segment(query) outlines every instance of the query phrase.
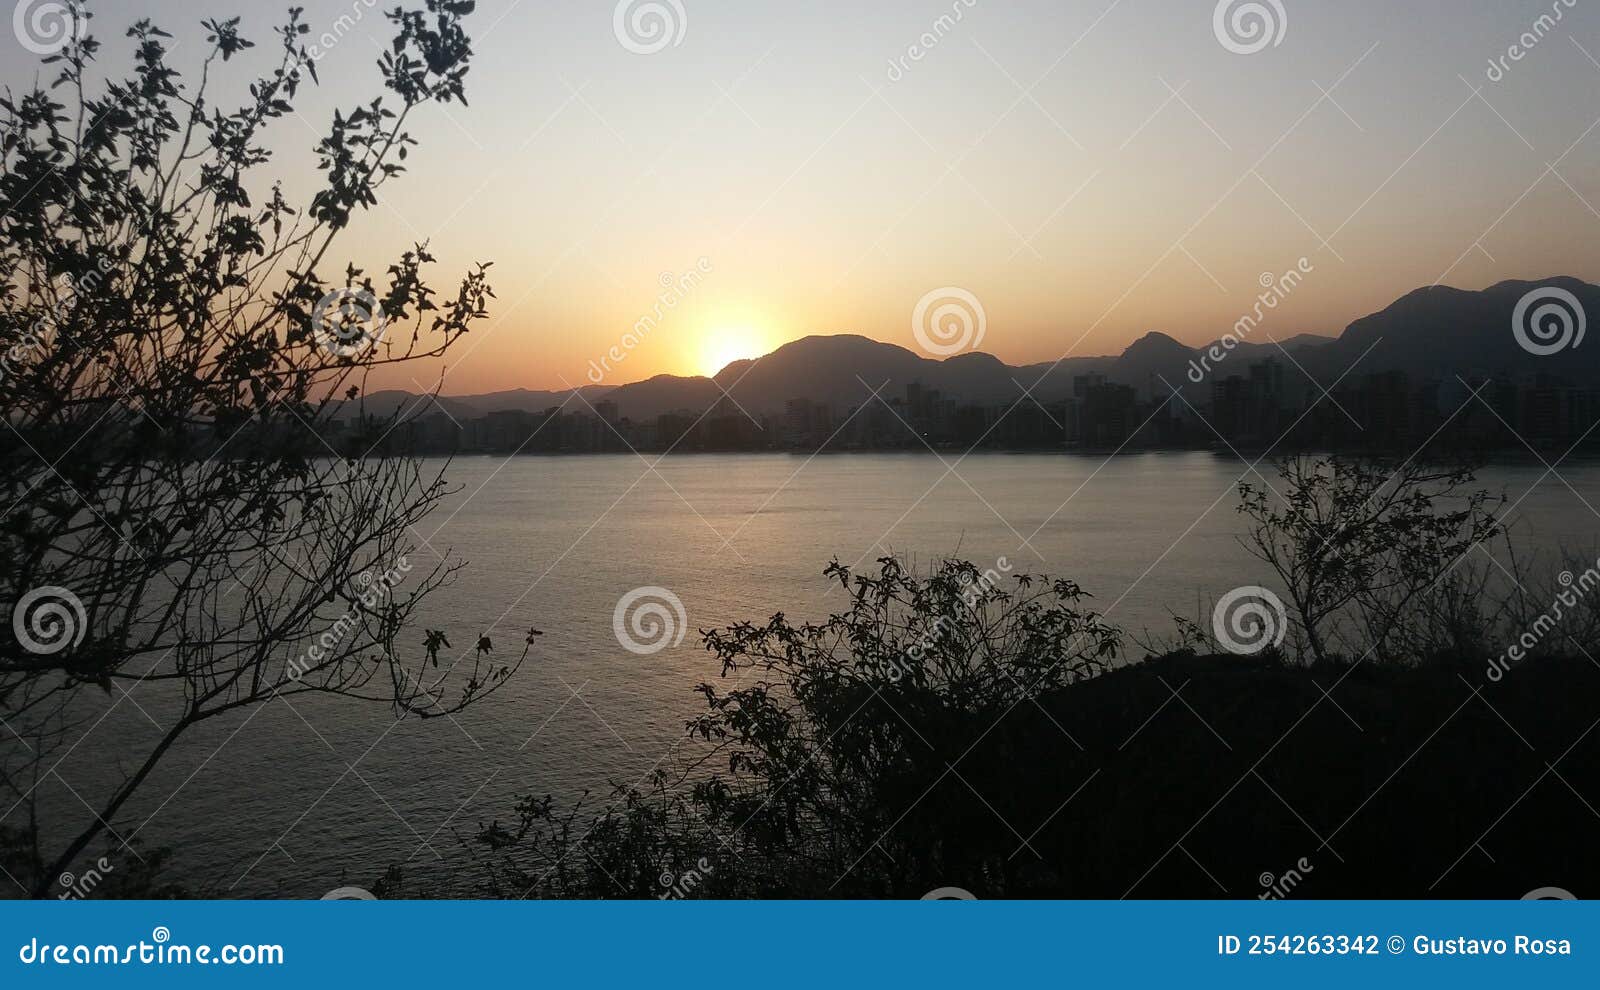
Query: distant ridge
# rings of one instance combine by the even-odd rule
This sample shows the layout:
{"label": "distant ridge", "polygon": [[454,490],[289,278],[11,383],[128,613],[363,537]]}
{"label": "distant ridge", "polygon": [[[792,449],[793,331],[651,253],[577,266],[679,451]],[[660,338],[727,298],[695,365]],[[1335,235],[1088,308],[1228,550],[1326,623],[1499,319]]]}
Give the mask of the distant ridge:
{"label": "distant ridge", "polygon": [[[886,396],[901,396],[913,382],[965,401],[982,404],[1015,402],[1027,388],[1042,403],[1070,396],[1074,377],[1092,373],[1135,388],[1146,398],[1180,386],[1195,400],[1203,399],[1211,376],[1198,385],[1188,378],[1191,368],[1214,343],[1194,349],[1161,332],[1150,331],[1116,356],[1069,357],[1055,363],[1010,366],[988,353],[970,352],[939,360],[857,334],[813,335],[785,344],[762,358],[734,361],[711,378],[663,375],[618,386],[583,386],[577,393],[518,389],[482,395],[440,397],[437,407],[454,416],[481,416],[499,409],[538,411],[570,401],[569,412],[603,400],[616,403],[620,415],[642,421],[676,410],[705,410],[727,394],[753,414],[781,414],[788,399],[803,398],[845,409],[859,404],[877,388]],[[1600,385],[1600,340],[1541,356],[1521,347],[1511,329],[1518,302],[1536,289],[1560,289],[1578,299],[1585,314],[1600,315],[1600,287],[1562,275],[1535,281],[1507,280],[1477,292],[1436,285],[1411,291],[1380,311],[1353,321],[1338,338],[1302,333],[1278,339],[1264,329],[1245,334],[1210,375],[1244,374],[1249,363],[1273,355],[1284,359],[1290,375],[1307,374],[1326,387],[1348,371],[1355,376],[1398,370],[1418,379],[1481,375],[1521,376],[1543,373],[1577,384]],[[397,390],[366,396],[367,410],[383,414],[411,402],[421,413],[430,406],[411,393]]]}

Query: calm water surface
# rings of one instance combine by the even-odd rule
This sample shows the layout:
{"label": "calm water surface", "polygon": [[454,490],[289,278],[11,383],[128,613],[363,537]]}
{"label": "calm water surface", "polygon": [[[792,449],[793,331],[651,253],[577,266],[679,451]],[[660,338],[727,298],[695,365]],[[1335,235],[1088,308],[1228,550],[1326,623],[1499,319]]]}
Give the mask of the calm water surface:
{"label": "calm water surface", "polygon": [[[546,633],[518,677],[500,693],[453,720],[395,721],[386,709],[334,698],[283,702],[194,730],[150,779],[126,816],[143,844],[175,846],[172,874],[191,889],[219,896],[317,896],[344,884],[370,885],[392,863],[402,864],[413,893],[467,881],[460,841],[494,818],[506,819],[519,793],[606,797],[612,782],[633,783],[667,755],[698,704],[694,684],[719,676],[694,630],[783,612],[818,619],[844,601],[820,576],[830,558],[866,566],[890,551],[929,560],[958,554],[987,568],[1003,555],[1015,571],[1072,577],[1113,621],[1127,630],[1171,630],[1169,611],[1195,616],[1202,602],[1242,583],[1268,583],[1266,573],[1240,547],[1234,488],[1247,466],[1211,455],[1166,453],[1117,457],[985,454],[944,462],[926,455],[680,456],[649,466],[636,456],[456,460],[449,475],[463,490],[422,527],[429,544],[470,564],[427,608],[427,626],[446,629],[458,650],[486,632],[508,660],[531,625]],[[1600,466],[1586,461],[1547,476],[1543,464],[1501,465],[1482,473],[1482,483],[1520,501],[1512,517],[1528,546],[1590,548],[1600,542]],[[71,753],[59,774],[86,795],[130,769],[129,744],[154,741],[164,700],[142,688]],[[671,588],[683,601],[691,629],[680,645],[646,657],[623,650],[612,632],[612,614],[620,596],[643,585]]]}

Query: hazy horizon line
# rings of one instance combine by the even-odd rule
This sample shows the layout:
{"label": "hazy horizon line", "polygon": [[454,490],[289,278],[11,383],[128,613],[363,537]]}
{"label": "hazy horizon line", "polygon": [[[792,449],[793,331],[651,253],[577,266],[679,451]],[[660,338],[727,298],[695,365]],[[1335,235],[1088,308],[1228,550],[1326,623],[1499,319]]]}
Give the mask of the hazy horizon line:
{"label": "hazy horizon line", "polygon": [[[1115,359],[1139,342],[1152,335],[1162,336],[1192,350],[1201,351],[1221,341],[1229,330],[1193,344],[1167,331],[1152,328],[1130,340],[1120,352],[1074,355],[1069,352],[1055,359],[1014,363],[994,352],[976,348],[951,355],[921,354],[903,344],[855,330],[820,331],[804,334],[783,342],[763,354],[731,361],[711,375],[682,375],[664,372],[619,383],[589,382],[574,384],[566,382],[542,387],[525,386],[469,392],[415,392],[399,387],[378,390],[405,392],[416,395],[434,395],[438,398],[467,398],[511,392],[544,392],[558,394],[590,389],[613,390],[662,378],[690,381],[698,379],[713,380],[735,365],[763,360],[785,347],[815,338],[856,337],[878,344],[898,348],[926,360],[941,364],[953,359],[981,355],[991,357],[1008,367],[1027,368],[1045,364],[1055,365],[1070,360]],[[1335,342],[1356,322],[1384,311],[1397,302],[1419,291],[1446,289],[1467,293],[1480,294],[1508,284],[1534,285],[1567,280],[1595,286],[1581,277],[1570,275],[1551,275],[1532,279],[1510,277],[1499,279],[1481,288],[1474,289],[1441,283],[1420,286],[1402,293],[1381,309],[1351,319],[1337,330],[1299,330],[1280,337],[1265,334],[1264,339],[1273,344],[1306,336]],[[1271,287],[1263,287],[1261,297],[1271,291]]]}

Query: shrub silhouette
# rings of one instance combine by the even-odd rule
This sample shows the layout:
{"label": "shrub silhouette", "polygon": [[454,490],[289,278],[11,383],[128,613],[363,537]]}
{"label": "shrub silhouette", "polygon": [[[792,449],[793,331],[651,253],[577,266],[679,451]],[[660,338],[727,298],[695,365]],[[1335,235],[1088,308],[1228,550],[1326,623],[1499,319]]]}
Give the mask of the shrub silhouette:
{"label": "shrub silhouette", "polygon": [[[1600,669],[1581,655],[1599,646],[1596,602],[1565,614],[1538,659],[1490,674],[1480,651],[1469,668],[1439,644],[1514,641],[1540,592],[1532,580],[1470,616],[1449,574],[1474,541],[1499,531],[1468,471],[1306,463],[1288,472],[1284,504],[1247,489],[1243,501],[1292,575],[1322,567],[1302,603],[1338,616],[1351,657],[1321,663],[1311,646],[1248,657],[1203,653],[1210,636],[1191,622],[1186,647],[1128,663],[1117,631],[1088,609],[1079,586],[946,560],[923,577],[892,556],[864,575],[834,562],[826,572],[848,594],[844,608],[821,623],[793,623],[784,615],[705,632],[705,644],[723,663],[722,683],[700,685],[707,709],[688,723],[690,753],[640,786],[620,786],[602,811],[558,810],[550,797],[522,800],[511,823],[483,826],[474,844],[483,892],[500,897],[919,897],[936,888],[958,886],[984,897],[1513,897],[1550,882],[1578,891],[1600,885],[1600,856],[1591,852],[1592,796],[1600,790],[1600,735],[1590,731],[1600,696]],[[1473,626],[1440,635],[1446,615]],[[1327,545],[1371,561],[1339,563]],[[1381,650],[1359,640],[1364,631],[1383,638]],[[677,880],[689,870],[697,882],[688,893]]]}

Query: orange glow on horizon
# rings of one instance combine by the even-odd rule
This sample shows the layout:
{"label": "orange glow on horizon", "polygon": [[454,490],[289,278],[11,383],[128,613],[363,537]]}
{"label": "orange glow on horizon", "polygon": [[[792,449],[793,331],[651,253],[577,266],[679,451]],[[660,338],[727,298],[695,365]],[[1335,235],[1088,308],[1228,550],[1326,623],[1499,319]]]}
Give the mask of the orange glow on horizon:
{"label": "orange glow on horizon", "polygon": [[764,330],[746,325],[736,326],[721,326],[706,332],[699,346],[699,360],[693,372],[709,377],[713,376],[730,364],[736,361],[761,357],[779,346],[773,335]]}

